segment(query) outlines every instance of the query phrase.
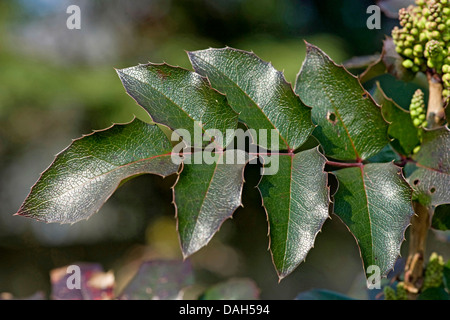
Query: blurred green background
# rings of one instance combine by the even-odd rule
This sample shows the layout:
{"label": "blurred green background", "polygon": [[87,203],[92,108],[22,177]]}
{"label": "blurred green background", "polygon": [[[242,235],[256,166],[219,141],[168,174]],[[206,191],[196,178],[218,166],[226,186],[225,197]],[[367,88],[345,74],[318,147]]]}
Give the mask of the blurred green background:
{"label": "blurred green background", "polygon": [[[41,172],[45,170],[58,152],[70,144],[70,140],[117,123],[129,122],[134,116],[144,120],[150,119],[124,91],[114,69],[149,62],[165,62],[191,69],[185,51],[227,46],[253,51],[264,60],[271,61],[277,69],[283,70],[288,81],[293,83],[305,56],[304,40],[319,46],[339,64],[354,56],[371,54],[381,51],[382,40],[397,22],[382,15],[381,30],[370,30],[366,28],[367,8],[374,1],[356,0],[309,0],[149,0],[145,1],[93,0],[76,1],[56,0],[0,1],[0,292],[11,292],[16,297],[25,298],[41,290],[47,296],[50,292],[49,273],[51,269],[80,261],[101,263],[105,270],[114,270],[119,290],[142,259],[181,258],[177,235],[170,189],[176,177],[141,176],[127,183],[116,192],[99,212],[90,219],[73,225],[46,224],[14,215]],[[233,219],[226,222],[210,244],[191,258],[197,277],[199,288],[232,277],[251,277],[261,289],[261,297],[267,299],[293,299],[299,292],[315,288],[335,290],[359,298],[366,298],[363,270],[355,240],[336,216],[327,220],[305,262],[291,275],[279,283],[268,250],[267,221],[256,186],[258,168],[249,167],[246,171],[244,206],[236,211]],[[71,3],[81,7],[81,30],[66,29],[67,8]],[[441,235],[432,233],[428,250],[436,250],[448,256],[448,245],[440,240]],[[404,242],[402,252],[408,248]]]}

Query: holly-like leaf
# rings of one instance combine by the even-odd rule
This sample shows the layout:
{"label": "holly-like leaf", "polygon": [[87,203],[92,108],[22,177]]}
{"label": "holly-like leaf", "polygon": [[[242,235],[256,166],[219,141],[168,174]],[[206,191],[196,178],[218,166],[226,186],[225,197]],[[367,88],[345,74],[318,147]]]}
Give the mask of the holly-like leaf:
{"label": "holly-like leaf", "polygon": [[164,124],[173,130],[185,129],[190,133],[191,141],[184,140],[187,144],[199,147],[205,143],[195,141],[194,136],[204,136],[205,141],[210,141],[214,134],[208,130],[217,130],[225,135],[220,147],[224,147],[232,140],[232,134],[227,135],[227,129],[233,130],[237,128],[238,115],[228,104],[225,96],[211,88],[207,79],[194,72],[165,64],[150,64],[116,70],[128,94],[140,105],[145,109],[156,123]]}
{"label": "holly-like leaf", "polygon": [[[264,175],[258,186],[262,196],[264,206],[267,213],[270,229],[270,247],[273,259],[280,280],[290,273],[305,259],[308,252],[313,247],[316,235],[320,230],[324,222],[329,216],[329,190],[327,186],[327,174],[324,170],[326,158],[318,151],[318,147],[310,150],[300,152],[293,155],[282,155],[278,156],[279,168],[276,174]],[[274,158],[272,154],[270,167],[274,166]],[[266,163],[268,157],[263,157]]]}
{"label": "holly-like leaf", "polygon": [[222,153],[215,154],[216,157],[212,163],[196,163],[195,154],[191,157],[186,157],[182,171],[179,175],[177,182],[174,188],[174,202],[176,207],[178,223],[178,229],[183,257],[189,256],[207,244],[226,219],[230,218],[235,210],[242,205],[241,199],[244,180],[244,169],[249,159],[245,152],[238,150],[229,150]]}
{"label": "holly-like leaf", "polygon": [[413,197],[425,205],[437,206],[443,204],[450,204],[450,130],[446,127],[442,127],[434,130],[425,130],[423,134],[423,139],[420,150],[413,158],[417,163],[409,163],[406,170],[413,173],[408,175],[408,180],[415,191]]}
{"label": "holly-like leaf", "polygon": [[399,106],[391,99],[386,96],[379,83],[377,82],[376,90],[373,96],[376,102],[382,106],[382,113],[384,117],[389,123],[388,134],[393,138],[397,140],[397,143],[392,143],[393,147],[399,152],[404,155],[410,155],[412,151],[420,142],[417,128],[413,125],[410,113]]}
{"label": "holly-like leaf", "polygon": [[203,300],[255,300],[259,299],[259,295],[260,291],[256,284],[253,280],[245,278],[235,278],[215,285],[208,289],[201,295],[200,299]]}
{"label": "holly-like leaf", "polygon": [[[263,129],[268,138],[263,138],[260,133],[255,139],[257,144],[265,148],[273,150],[294,150],[305,142],[313,130],[313,125],[311,121],[311,109],[305,106],[293,91],[291,85],[287,83],[282,73],[278,71],[270,64],[258,58],[255,54],[226,47],[222,49],[210,49],[199,51],[189,52],[189,57],[196,72],[208,77],[213,87],[226,94],[228,100],[233,109],[239,112],[239,118],[242,122],[246,123],[248,127],[257,131]],[[267,134],[267,130],[275,130],[277,134],[272,140],[271,133]]]}
{"label": "holly-like leaf", "polygon": [[306,42],[307,54],[297,79],[295,90],[304,103],[312,107],[312,120],[318,125],[313,134],[320,142],[327,156],[342,160],[351,160],[366,159],[378,153],[389,142],[387,133],[388,125],[382,116],[380,107],[376,104],[370,95],[361,85],[357,79],[344,68],[335,64],[325,53],[315,46]]}
{"label": "holly-like leaf", "polygon": [[393,268],[394,264],[400,253],[400,247],[403,240],[405,230],[409,224],[413,212],[411,200],[412,190],[403,177],[400,168],[391,163],[377,163],[362,166],[342,169],[334,172],[339,182],[339,187],[335,197],[334,211],[347,226],[355,238],[359,247],[365,271],[370,265],[377,265],[380,269],[381,275],[385,275]]}
{"label": "holly-like leaf", "polygon": [[97,211],[110,196],[124,179],[141,174],[150,173],[165,176],[175,173],[179,166],[173,163],[170,155],[172,147],[170,142],[164,133],[155,125],[150,125],[136,119],[132,122],[124,125],[117,125],[101,131],[97,131],[74,141],[70,146],[57,155],[53,163],[41,176],[16,214],[48,222],[73,223],[88,218]]}
{"label": "holly-like leaf", "polygon": [[182,291],[194,283],[194,277],[191,265],[189,261],[172,261],[156,260],[145,262],[141,265],[137,273],[127,285],[118,297],[121,300],[173,300],[182,298]]}

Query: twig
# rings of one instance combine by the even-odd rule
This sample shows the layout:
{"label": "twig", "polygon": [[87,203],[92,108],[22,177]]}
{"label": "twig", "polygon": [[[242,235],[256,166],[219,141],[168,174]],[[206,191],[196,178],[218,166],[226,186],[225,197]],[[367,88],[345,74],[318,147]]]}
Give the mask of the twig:
{"label": "twig", "polygon": [[445,116],[444,103],[442,95],[443,88],[441,79],[435,74],[434,75],[431,71],[427,72],[427,76],[429,87],[429,97],[427,110],[427,114],[426,118],[428,123],[428,128],[435,128],[441,126],[445,121]]}

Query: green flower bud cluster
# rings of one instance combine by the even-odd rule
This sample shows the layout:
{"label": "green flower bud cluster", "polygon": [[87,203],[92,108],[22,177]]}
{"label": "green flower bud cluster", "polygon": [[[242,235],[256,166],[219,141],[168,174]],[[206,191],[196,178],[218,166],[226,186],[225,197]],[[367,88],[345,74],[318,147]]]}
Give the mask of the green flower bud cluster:
{"label": "green flower bud cluster", "polygon": [[[426,120],[426,109],[424,99],[424,94],[421,89],[417,89],[414,94],[411,101],[409,109],[411,118],[414,126],[418,129],[418,135],[420,142],[422,142],[423,128],[426,128],[428,124]],[[413,154],[419,153],[420,148],[420,144],[413,149]]]}
{"label": "green flower bud cluster", "polygon": [[410,115],[413,122],[413,125],[418,128],[424,128],[427,126],[426,115],[426,111],[424,99],[424,94],[422,90],[421,89],[417,89],[414,94],[411,101],[410,108]]}
{"label": "green flower bud cluster", "polygon": [[385,300],[408,300],[408,294],[404,284],[404,282],[399,282],[396,287],[396,289],[393,288],[389,286],[384,287],[383,291],[384,293]]}
{"label": "green flower bud cluster", "polygon": [[437,253],[432,253],[426,267],[425,272],[424,282],[422,290],[435,287],[440,287],[443,282],[443,278],[444,264],[443,257],[438,255]]}
{"label": "green flower bud cluster", "polygon": [[450,0],[416,0],[417,6],[410,5],[408,8],[403,8],[399,10],[399,21],[402,28],[396,27],[392,30],[392,36],[398,53],[405,58],[402,64],[406,68],[411,70],[415,73],[420,71],[424,72],[431,69],[442,78],[445,88],[442,95],[446,98],[450,96]]}

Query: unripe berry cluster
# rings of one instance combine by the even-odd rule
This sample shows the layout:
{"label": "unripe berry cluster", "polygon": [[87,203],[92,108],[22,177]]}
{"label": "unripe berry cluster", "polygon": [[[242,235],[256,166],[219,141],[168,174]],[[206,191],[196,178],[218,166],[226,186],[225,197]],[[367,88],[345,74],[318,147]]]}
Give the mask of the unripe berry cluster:
{"label": "unripe berry cluster", "polygon": [[404,67],[410,69],[415,73],[421,71],[433,70],[435,74],[439,75],[442,79],[444,86],[443,96],[447,99],[450,95],[450,0],[416,0],[417,7],[412,5],[407,8],[400,9],[399,14],[399,20],[402,28],[396,27],[392,30],[392,34],[393,40],[396,46],[396,51],[405,58],[403,62]]}
{"label": "unripe berry cluster", "polygon": [[410,108],[410,113],[413,123],[414,126],[418,128],[423,127],[424,129],[427,125],[426,116],[425,104],[424,99],[424,94],[422,90],[418,89],[417,89],[414,94],[411,101]]}
{"label": "unripe berry cluster", "polygon": [[423,289],[424,290],[428,288],[439,287],[443,282],[443,278],[444,264],[443,257],[438,255],[437,253],[432,253],[430,257],[429,261],[426,267],[424,280]]}

